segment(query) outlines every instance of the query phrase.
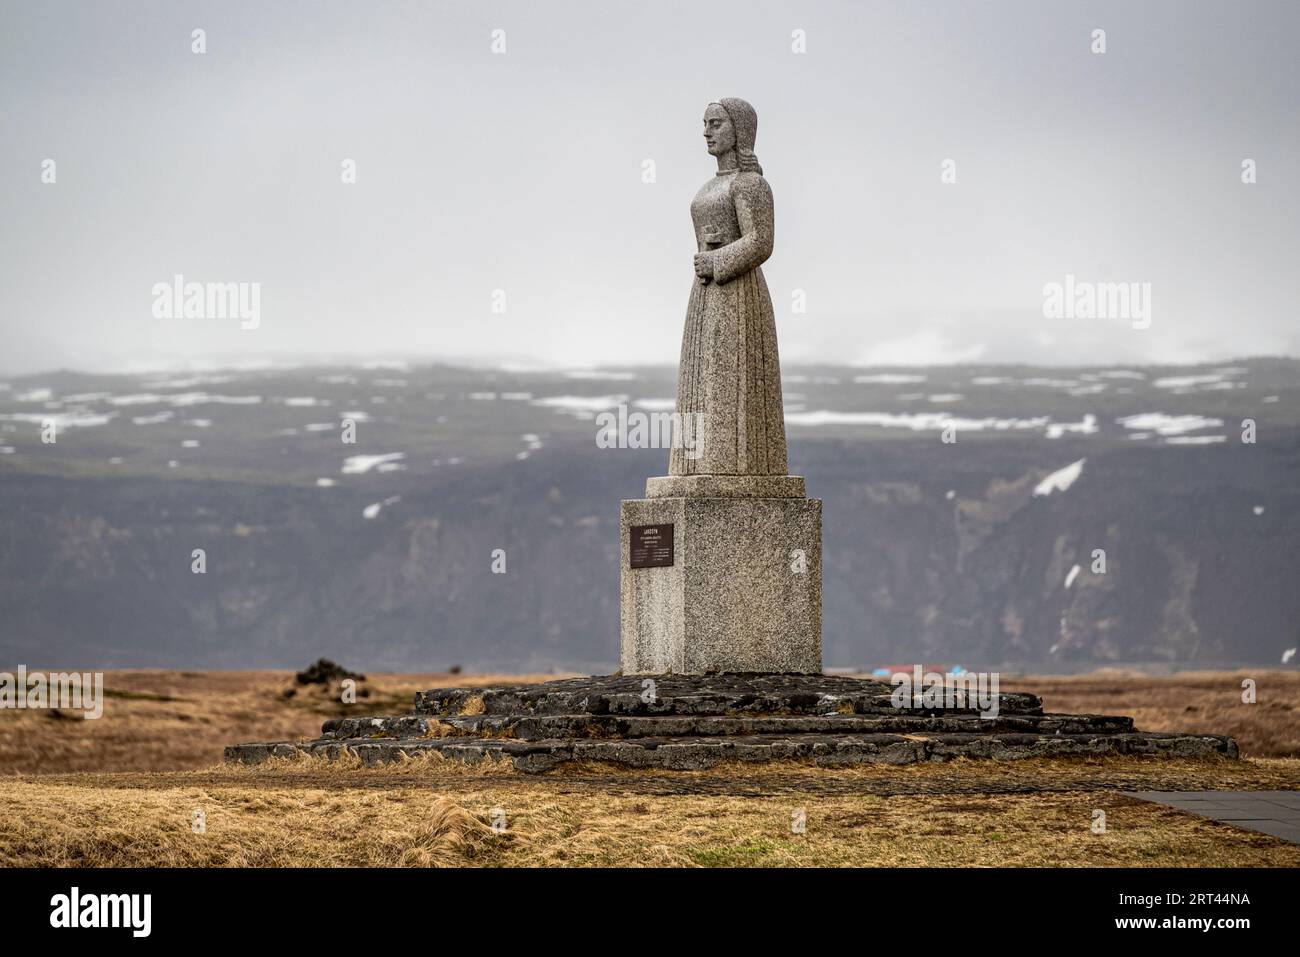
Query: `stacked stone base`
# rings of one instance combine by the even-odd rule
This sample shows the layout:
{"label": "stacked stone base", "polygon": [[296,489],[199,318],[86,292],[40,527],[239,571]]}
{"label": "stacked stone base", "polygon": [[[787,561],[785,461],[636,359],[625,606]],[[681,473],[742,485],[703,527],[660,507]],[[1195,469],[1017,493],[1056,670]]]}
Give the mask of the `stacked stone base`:
{"label": "stacked stone base", "polygon": [[1147,755],[1187,758],[1238,757],[1237,743],[1221,735],[1139,732],[1129,717],[1043,713],[1040,698],[1023,692],[999,695],[997,718],[985,718],[972,709],[895,709],[889,685],[878,681],[819,675],[779,674],[710,674],[655,677],[651,688],[641,676],[593,677],[502,687],[439,689],[417,694],[413,715],[334,719],[324,723],[322,737],[314,741],[241,744],[226,748],[226,760],[254,765],[270,758],[308,754],[333,759],[351,753],[370,766],[430,753],[471,763],[508,760],[521,772],[542,772],[574,762],[675,770],[699,770],[727,762],[761,762],[787,758],[819,765],[902,764],[970,758],[1005,760],[1067,756]]}

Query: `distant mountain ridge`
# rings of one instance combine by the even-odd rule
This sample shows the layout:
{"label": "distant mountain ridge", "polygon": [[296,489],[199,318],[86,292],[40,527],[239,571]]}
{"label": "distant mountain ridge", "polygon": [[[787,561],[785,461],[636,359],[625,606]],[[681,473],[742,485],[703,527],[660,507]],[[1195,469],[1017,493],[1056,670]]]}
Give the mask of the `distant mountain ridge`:
{"label": "distant mountain ridge", "polygon": [[[0,660],[44,667],[300,667],[321,656],[366,669],[612,670],[618,647],[618,501],[642,496],[645,478],[666,471],[666,450],[597,448],[594,415],[601,408],[662,409],[674,394],[673,370],[506,371],[446,365],[129,376],[58,373],[0,382]],[[1021,366],[965,366],[924,369],[787,368],[784,381],[792,469],[824,503],[824,648],[828,668],[922,660],[986,669],[1011,664],[1043,670],[1074,670],[1113,663],[1273,664],[1300,638],[1300,361],[1253,359],[1201,367],[1046,369]],[[505,550],[507,573],[492,574],[493,549]],[[193,574],[195,548],[204,550],[205,574]],[[42,428],[53,420],[58,441],[41,443]],[[942,441],[943,424],[955,424],[956,443]],[[350,419],[357,442],[341,438]]]}

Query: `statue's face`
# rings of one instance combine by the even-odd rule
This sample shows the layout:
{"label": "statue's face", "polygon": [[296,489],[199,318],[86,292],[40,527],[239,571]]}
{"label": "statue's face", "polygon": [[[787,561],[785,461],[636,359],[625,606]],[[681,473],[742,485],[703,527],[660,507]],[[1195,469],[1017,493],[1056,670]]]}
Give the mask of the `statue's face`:
{"label": "statue's face", "polygon": [[704,136],[709,154],[716,156],[723,155],[733,150],[736,145],[735,130],[725,109],[717,104],[710,104],[703,117]]}

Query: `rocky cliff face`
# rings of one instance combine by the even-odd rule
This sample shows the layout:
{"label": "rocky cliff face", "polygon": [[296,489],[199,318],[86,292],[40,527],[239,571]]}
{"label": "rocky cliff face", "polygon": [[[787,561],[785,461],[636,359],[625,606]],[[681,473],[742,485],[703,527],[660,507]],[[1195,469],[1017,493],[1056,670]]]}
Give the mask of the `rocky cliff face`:
{"label": "rocky cliff face", "polygon": [[[323,655],[363,669],[611,670],[618,660],[618,500],[640,496],[646,477],[666,472],[665,450],[598,448],[593,414],[605,407],[653,410],[673,393],[670,370],[636,370],[601,378],[429,368],[400,371],[300,370],[177,382],[63,374],[9,382],[0,396],[0,504],[0,660],[37,666],[297,666]],[[918,660],[981,668],[1010,665],[1067,670],[1109,663],[1277,663],[1300,639],[1300,364],[1261,359],[1224,370],[786,370],[792,471],[808,477],[809,493],[824,500],[824,644],[826,665],[864,667]],[[40,442],[42,419],[57,421],[57,443]],[[1242,443],[1242,419],[1255,420],[1256,442]],[[942,423],[955,423],[956,442],[943,442]],[[341,438],[350,419],[358,441]]]}

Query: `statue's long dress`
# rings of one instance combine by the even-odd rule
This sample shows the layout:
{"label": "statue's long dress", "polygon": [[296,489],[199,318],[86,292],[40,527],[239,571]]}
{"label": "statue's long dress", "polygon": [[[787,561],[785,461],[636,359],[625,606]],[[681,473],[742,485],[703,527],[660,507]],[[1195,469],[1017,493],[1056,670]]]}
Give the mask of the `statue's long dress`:
{"label": "statue's long dress", "polygon": [[690,205],[699,250],[715,250],[714,279],[704,284],[696,277],[691,289],[679,368],[677,412],[702,414],[703,437],[698,456],[693,458],[684,447],[671,450],[669,474],[786,475],[788,470],[779,364],[773,307],[760,266],[771,254],[773,239],[773,210],[771,189],[759,173],[730,171],[718,174],[701,188]]}

